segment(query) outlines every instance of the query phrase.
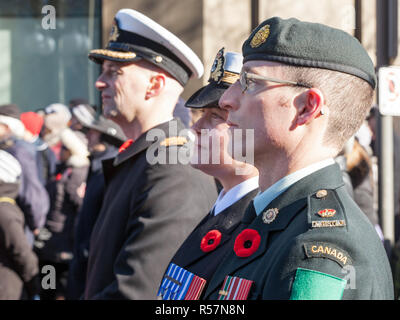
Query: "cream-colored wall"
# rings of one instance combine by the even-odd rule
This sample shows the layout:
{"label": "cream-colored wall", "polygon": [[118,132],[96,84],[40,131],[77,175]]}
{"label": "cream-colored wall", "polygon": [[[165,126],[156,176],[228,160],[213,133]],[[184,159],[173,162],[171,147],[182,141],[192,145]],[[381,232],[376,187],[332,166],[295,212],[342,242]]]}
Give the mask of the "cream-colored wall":
{"label": "cream-colored wall", "polygon": [[156,21],[178,36],[193,49],[203,62],[205,69],[204,76],[199,81],[191,80],[186,87],[182,96],[186,99],[199,88],[208,82],[211,66],[216,54],[220,48],[225,47],[225,51],[232,51],[241,52],[241,45],[250,33],[251,23],[250,0],[186,0],[182,1],[172,0],[103,0],[103,45],[107,44],[110,27],[114,16],[117,11],[122,8],[131,8],[139,11]]}
{"label": "cream-colored wall", "polygon": [[251,27],[251,17],[250,0],[203,0],[203,62],[205,66],[205,75],[203,78],[203,83],[206,84],[210,74],[211,67],[218,50],[224,47],[226,51],[241,52],[242,43],[249,36]]}
{"label": "cream-colored wall", "polygon": [[269,0],[260,0],[260,22],[270,17],[277,16],[284,18],[294,17],[305,21],[323,23],[336,28],[339,28],[353,34],[355,26],[355,13],[354,0],[303,0],[299,1],[287,0],[281,0],[277,1]]}
{"label": "cream-colored wall", "polygon": [[[191,80],[185,89],[183,96],[186,99],[201,86],[207,83],[209,76],[211,65],[218,50],[222,47],[227,51],[234,51],[241,52],[241,45],[251,32],[251,0],[112,0],[103,0],[103,45],[107,43],[111,22],[116,12],[122,8],[130,8],[135,9],[147,15],[177,35],[193,49],[204,63],[205,71],[203,78],[199,80]],[[306,21],[323,23],[346,31],[354,35],[355,21],[355,0],[259,0],[259,18],[260,22],[272,16],[279,16],[284,18],[295,17]],[[373,62],[376,63],[376,0],[362,0],[362,43],[367,50]],[[400,65],[400,53],[393,63],[395,65]],[[400,35],[400,22],[399,24],[399,37]]]}
{"label": "cream-colored wall", "polygon": [[[353,35],[355,30],[355,0],[303,0],[299,1],[287,0],[271,1],[273,0],[260,0],[260,21],[273,16],[279,16],[283,18],[287,18],[294,17],[306,21],[321,23],[337,28],[341,29]],[[376,0],[362,0],[362,43],[367,50],[374,64],[376,63]]]}
{"label": "cream-colored wall", "polygon": [[369,55],[376,66],[376,6],[376,0],[362,0],[362,43],[366,50],[368,51]]}

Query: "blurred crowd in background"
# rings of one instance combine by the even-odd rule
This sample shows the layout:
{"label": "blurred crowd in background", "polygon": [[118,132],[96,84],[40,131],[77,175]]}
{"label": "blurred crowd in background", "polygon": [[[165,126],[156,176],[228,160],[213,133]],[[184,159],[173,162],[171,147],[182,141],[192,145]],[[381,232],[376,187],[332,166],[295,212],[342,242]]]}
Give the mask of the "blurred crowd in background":
{"label": "blurred crowd in background", "polygon": [[[84,291],[90,236],[101,207],[105,185],[102,170],[101,160],[116,156],[126,139],[118,125],[101,115],[101,111],[90,105],[83,99],[73,99],[68,106],[58,103],[52,104],[40,110],[21,113],[17,105],[12,104],[0,106],[0,299],[80,299]],[[374,151],[377,110],[375,106],[364,124],[355,137],[348,142],[344,150],[336,159],[341,166],[348,190],[373,225],[383,242],[383,237],[378,212],[377,189],[377,163]],[[395,200],[395,211],[397,222],[400,212],[399,159],[397,150],[398,142],[395,136]],[[47,265],[53,266],[56,271],[55,288],[43,289],[41,269]],[[184,108],[184,100],[179,100],[175,113],[188,127],[196,121],[197,115]],[[396,227],[396,239],[399,240],[399,231]],[[394,259],[393,266],[399,261]]]}

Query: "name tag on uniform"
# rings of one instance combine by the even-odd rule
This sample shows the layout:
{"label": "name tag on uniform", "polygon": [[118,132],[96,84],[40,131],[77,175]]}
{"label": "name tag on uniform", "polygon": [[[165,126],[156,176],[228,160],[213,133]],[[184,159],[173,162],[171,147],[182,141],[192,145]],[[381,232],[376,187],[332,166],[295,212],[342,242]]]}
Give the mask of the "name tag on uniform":
{"label": "name tag on uniform", "polygon": [[171,262],[163,279],[157,295],[161,300],[199,300],[206,283],[206,280],[172,263]]}
{"label": "name tag on uniform", "polygon": [[246,300],[250,291],[253,281],[237,277],[230,276],[226,276],[222,287],[219,293],[218,300]]}

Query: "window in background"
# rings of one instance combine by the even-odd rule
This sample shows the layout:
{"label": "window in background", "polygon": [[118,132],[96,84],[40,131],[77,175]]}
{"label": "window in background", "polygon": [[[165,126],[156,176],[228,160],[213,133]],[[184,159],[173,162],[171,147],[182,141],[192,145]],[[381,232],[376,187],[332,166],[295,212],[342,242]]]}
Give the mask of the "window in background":
{"label": "window in background", "polygon": [[[0,42],[2,46],[0,53],[0,104],[9,103],[16,103],[23,110],[37,110],[57,101],[66,104],[73,98],[85,98],[92,104],[100,104],[99,95],[94,87],[94,83],[100,71],[99,66],[88,60],[87,55],[91,49],[101,47],[101,0],[57,0],[53,1],[37,0],[20,0],[12,1],[0,0]],[[42,8],[48,4],[54,7],[56,20],[55,29],[44,29],[42,23],[49,12],[42,13]]]}

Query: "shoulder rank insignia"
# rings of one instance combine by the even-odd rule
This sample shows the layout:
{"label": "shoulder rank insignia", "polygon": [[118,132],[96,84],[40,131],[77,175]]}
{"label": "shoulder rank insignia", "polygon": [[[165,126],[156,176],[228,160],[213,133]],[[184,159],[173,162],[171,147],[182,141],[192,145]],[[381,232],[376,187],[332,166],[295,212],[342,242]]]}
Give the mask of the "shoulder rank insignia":
{"label": "shoulder rank insignia", "polygon": [[308,216],[309,222],[312,228],[323,228],[346,227],[346,222],[344,212],[337,196],[335,190],[327,190],[323,189],[316,192],[316,193],[309,196],[309,201]]}
{"label": "shoulder rank insignia", "polygon": [[199,300],[206,283],[206,280],[202,278],[197,276],[190,272],[172,263],[170,263],[166,273],[163,278],[157,295],[160,300]]}
{"label": "shoulder rank insignia", "polygon": [[325,209],[318,211],[318,215],[324,218],[331,217],[332,217],[336,214],[336,210],[332,209]]}
{"label": "shoulder rank insignia", "polygon": [[246,300],[249,294],[253,281],[237,277],[231,276],[226,276],[221,289],[219,292],[218,300]]}
{"label": "shoulder rank insignia", "polygon": [[342,267],[347,265],[352,264],[352,261],[349,254],[344,250],[332,244],[325,242],[321,242],[315,241],[317,242],[308,242],[304,243],[304,247],[305,253],[308,258],[326,258],[336,262]]}
{"label": "shoulder rank insignia", "polygon": [[318,228],[335,227],[342,227],[346,226],[346,224],[345,220],[328,220],[326,221],[312,221],[312,228]]}
{"label": "shoulder rank insignia", "polygon": [[174,136],[176,137],[170,137],[163,140],[160,144],[162,146],[168,147],[169,146],[180,146],[186,144],[188,141],[186,137]]}
{"label": "shoulder rank insignia", "polygon": [[117,41],[118,37],[119,37],[118,22],[114,18],[112,25],[109,37],[109,41]]}
{"label": "shoulder rank insignia", "polygon": [[253,37],[250,43],[250,46],[253,48],[259,47],[261,44],[265,43],[265,42],[269,36],[270,32],[270,25],[266,24],[268,25],[265,25],[257,31],[257,32]]}

